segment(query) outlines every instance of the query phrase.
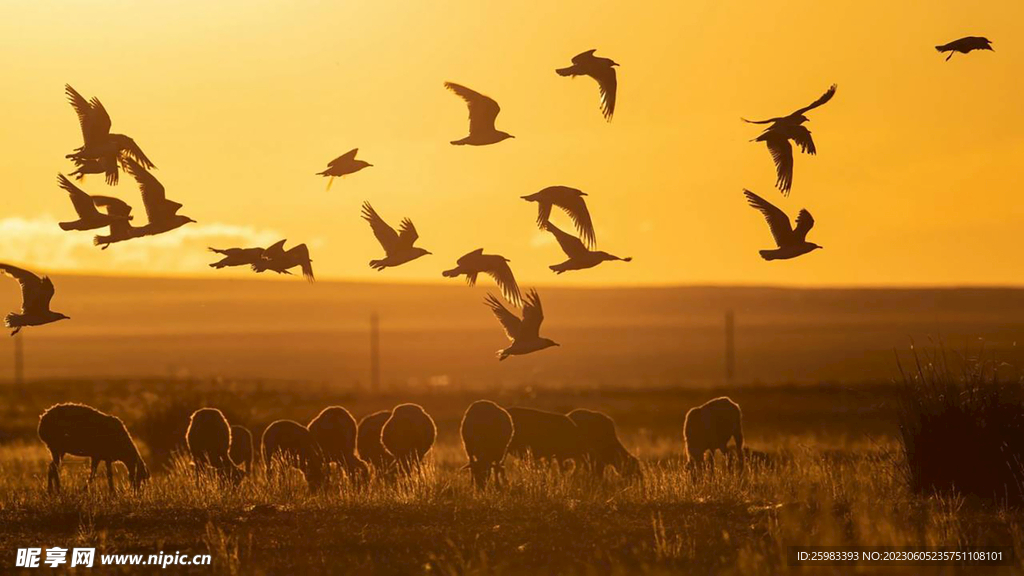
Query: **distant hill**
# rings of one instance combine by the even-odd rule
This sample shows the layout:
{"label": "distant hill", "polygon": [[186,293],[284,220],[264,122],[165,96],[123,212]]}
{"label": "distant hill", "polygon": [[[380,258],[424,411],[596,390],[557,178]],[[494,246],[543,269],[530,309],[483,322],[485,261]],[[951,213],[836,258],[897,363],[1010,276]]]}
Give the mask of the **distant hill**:
{"label": "distant hill", "polygon": [[[381,318],[381,378],[387,386],[501,386],[696,385],[724,379],[724,313],[733,309],[736,320],[736,379],[743,382],[855,382],[890,379],[896,372],[894,350],[906,353],[912,338],[921,346],[941,337],[952,352],[984,350],[1009,364],[1024,366],[1024,354],[1016,344],[1024,328],[1024,289],[801,289],[742,287],[591,288],[540,288],[546,314],[544,333],[563,346],[499,363],[492,353],[507,343],[502,331],[482,302],[490,283],[470,289],[461,283],[426,285],[247,280],[164,279],[58,276],[54,308],[71,316],[72,320],[25,331],[26,371],[28,379],[156,376],[290,379],[326,382],[342,387],[367,385],[369,369],[369,315],[375,310]],[[20,300],[15,282],[0,282],[0,311],[14,310]],[[0,381],[12,374],[12,338],[0,339]]]}

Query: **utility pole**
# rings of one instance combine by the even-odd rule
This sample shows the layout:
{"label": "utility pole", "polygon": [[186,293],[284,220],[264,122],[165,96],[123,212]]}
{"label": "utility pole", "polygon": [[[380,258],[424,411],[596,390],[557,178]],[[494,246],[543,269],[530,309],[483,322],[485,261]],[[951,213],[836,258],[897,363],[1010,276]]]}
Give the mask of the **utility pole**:
{"label": "utility pole", "polygon": [[734,333],[735,329],[734,322],[734,314],[731,309],[726,311],[725,318],[725,369],[726,381],[732,383],[735,373],[735,348]]}
{"label": "utility pole", "polygon": [[379,318],[377,312],[373,311],[370,317],[370,389],[375,394],[380,392],[379,332]]}

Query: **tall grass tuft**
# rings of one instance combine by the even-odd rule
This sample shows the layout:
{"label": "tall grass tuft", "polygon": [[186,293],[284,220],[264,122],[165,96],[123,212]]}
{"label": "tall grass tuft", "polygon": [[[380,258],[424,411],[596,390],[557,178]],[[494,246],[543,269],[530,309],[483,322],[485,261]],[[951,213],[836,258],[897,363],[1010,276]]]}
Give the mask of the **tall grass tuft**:
{"label": "tall grass tuft", "polygon": [[899,411],[900,439],[905,458],[906,474],[911,489],[921,493],[956,493],[975,496],[988,501],[1017,505],[1024,503],[1024,388],[1021,378],[1001,378],[996,362],[983,360],[981,354],[957,356],[951,359],[943,345],[934,350],[920,352],[912,347],[913,366],[907,370],[900,364],[902,383]]}

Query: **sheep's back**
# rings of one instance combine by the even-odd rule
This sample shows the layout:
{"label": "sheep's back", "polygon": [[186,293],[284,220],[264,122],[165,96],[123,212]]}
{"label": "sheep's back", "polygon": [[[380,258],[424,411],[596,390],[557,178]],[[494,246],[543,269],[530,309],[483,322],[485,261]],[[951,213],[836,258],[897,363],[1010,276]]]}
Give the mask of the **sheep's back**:
{"label": "sheep's back", "polygon": [[476,401],[468,408],[464,416],[461,426],[461,434],[467,455],[472,459],[487,462],[499,462],[503,460],[513,435],[514,430],[512,418],[507,411],[490,401]]}
{"label": "sheep's back", "polygon": [[575,423],[565,415],[528,408],[512,407],[507,410],[513,421],[514,433],[507,451],[517,455],[525,455],[528,451],[538,458],[574,458],[581,454],[581,446],[578,429]]}
{"label": "sheep's back", "polygon": [[377,466],[382,466],[387,464],[391,457],[387,452],[381,440],[383,426],[391,416],[391,410],[383,410],[364,417],[358,424],[356,441],[359,457],[364,460],[372,463]]}
{"label": "sheep's back", "polygon": [[335,460],[340,460],[347,456],[354,455],[356,447],[357,425],[355,420],[347,409],[340,406],[332,406],[324,409],[306,426],[320,446],[325,455]]}
{"label": "sheep's back", "polygon": [[436,428],[432,419],[420,406],[412,404],[407,404],[396,407],[382,429],[381,434],[381,440],[386,450],[399,459],[412,456],[421,458],[431,449],[436,435]]}
{"label": "sheep's back", "polygon": [[231,445],[231,428],[227,420],[221,411],[215,408],[202,408],[192,414],[186,434],[186,443],[191,455],[197,459],[218,459],[228,456]]}
{"label": "sheep's back", "polygon": [[77,456],[106,459],[120,455],[126,448],[127,443],[134,452],[134,446],[129,433],[120,419],[85,405],[68,403],[52,406],[41,415],[37,432],[40,439],[54,453],[69,454]]}

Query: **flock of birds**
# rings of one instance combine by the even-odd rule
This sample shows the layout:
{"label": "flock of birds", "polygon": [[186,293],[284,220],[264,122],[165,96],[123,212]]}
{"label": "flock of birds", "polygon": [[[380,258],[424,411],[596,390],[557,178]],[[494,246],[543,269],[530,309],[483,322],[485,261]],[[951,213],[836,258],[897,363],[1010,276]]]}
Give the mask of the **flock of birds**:
{"label": "flock of birds", "polygon": [[[61,173],[57,184],[67,192],[78,219],[58,224],[65,231],[84,231],[108,228],[108,234],[95,236],[94,243],[104,249],[115,243],[169,232],[196,220],[177,212],[184,206],[167,198],[164,187],[151,173],[155,166],[131,137],[111,132],[111,118],[97,97],[88,100],[68,84],[64,91],[80,122],[84,144],[66,156],[77,168],[70,174],[80,181],[88,174],[104,174],[107,185],[117,185],[121,169],[136,180],[148,221],[140,226],[133,225],[132,206],[116,197],[88,194]],[[469,285],[474,285],[481,273],[491,277],[508,303],[523,310],[520,317],[489,293],[484,301],[504,329],[511,344],[497,353],[500,361],[512,355],[530,354],[559,344],[539,335],[544,316],[540,298],[535,289],[523,296],[506,258],[497,254],[484,254],[482,247],[458,258],[455,268],[442,272],[443,277],[465,276]],[[582,191],[564,186],[552,186],[521,198],[538,204],[538,228],[551,233],[568,259],[549,268],[557,274],[594,267],[606,261],[631,261],[631,257],[620,257],[598,249],[594,225]],[[777,176],[776,187],[787,197],[793,187],[794,143],[807,155],[817,154],[805,114],[833,100],[837,87],[834,83],[819,99],[787,115],[743,122],[767,126],[753,142],[764,142],[774,162]],[[757,194],[743,190],[749,205],[763,213],[777,247],[758,252],[766,260],[791,259],[823,247],[806,240],[815,220],[805,208],[798,213],[795,228],[786,213]],[[215,269],[246,265],[259,274],[267,270],[286,275],[297,266],[308,281],[314,280],[309,250],[304,243],[285,250],[286,239],[267,247],[209,249],[223,258],[209,265]],[[15,335],[25,326],[37,326],[69,318],[49,308],[55,289],[50,279],[7,264],[0,264],[0,271],[14,277],[22,285],[22,312],[7,314],[6,323]],[[384,251],[384,257],[368,262],[375,271],[406,264],[431,252],[415,245],[420,236],[410,218],[404,218],[396,232],[367,201],[361,212]],[[457,83],[446,82],[444,86],[465,101],[469,115],[469,134],[450,144],[478,146],[493,145],[515,136],[495,128],[500,106],[494,99]],[[554,70],[562,77],[586,76],[596,81],[599,89],[601,114],[610,123],[616,104],[618,63],[588,50],[572,58],[570,66]],[[335,178],[353,174],[373,165],[357,158],[356,148],[332,160],[320,175],[328,178],[328,191]],[[987,38],[969,36],[935,47],[941,53],[968,53],[975,50],[993,50]],[[551,211],[556,207],[568,214],[578,234],[563,231],[550,221]]]}

